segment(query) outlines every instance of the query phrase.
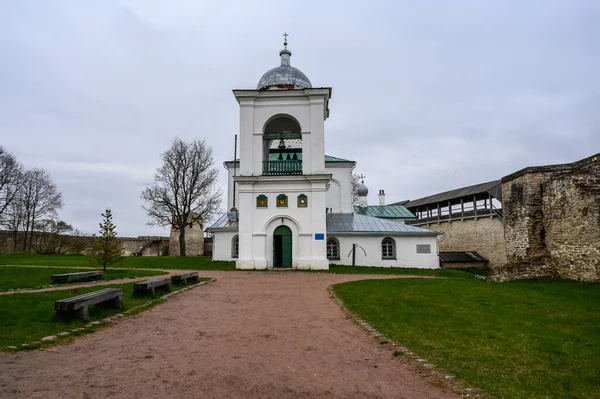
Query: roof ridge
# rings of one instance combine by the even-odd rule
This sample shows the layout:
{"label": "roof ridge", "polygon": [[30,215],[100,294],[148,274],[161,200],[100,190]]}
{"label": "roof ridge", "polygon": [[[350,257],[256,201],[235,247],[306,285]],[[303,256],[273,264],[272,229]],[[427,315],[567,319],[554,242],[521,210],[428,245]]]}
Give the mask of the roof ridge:
{"label": "roof ridge", "polygon": [[[501,185],[501,180],[499,179],[482,183],[471,185],[436,193],[416,199],[410,200],[403,205],[407,207],[419,206],[462,197],[466,195],[472,195],[479,193],[494,191],[497,187]],[[499,193],[494,193],[493,197],[501,201],[501,188]]]}

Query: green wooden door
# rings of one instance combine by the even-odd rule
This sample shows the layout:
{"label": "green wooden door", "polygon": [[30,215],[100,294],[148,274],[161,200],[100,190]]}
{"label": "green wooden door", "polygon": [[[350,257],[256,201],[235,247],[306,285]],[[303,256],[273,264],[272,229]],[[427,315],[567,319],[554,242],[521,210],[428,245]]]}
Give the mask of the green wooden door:
{"label": "green wooden door", "polygon": [[280,226],[275,229],[274,233],[273,242],[273,253],[274,267],[292,268],[292,234],[290,229],[286,226]]}
{"label": "green wooden door", "polygon": [[283,235],[282,238],[282,267],[287,268],[291,268],[292,266],[292,238],[291,234],[287,235]]}

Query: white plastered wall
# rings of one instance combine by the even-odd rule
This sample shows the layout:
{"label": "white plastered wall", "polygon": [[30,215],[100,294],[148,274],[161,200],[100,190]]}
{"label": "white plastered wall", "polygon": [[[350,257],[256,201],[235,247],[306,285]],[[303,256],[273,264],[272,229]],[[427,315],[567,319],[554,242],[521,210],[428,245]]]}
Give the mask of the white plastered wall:
{"label": "white plastered wall", "polygon": [[332,176],[327,193],[327,207],[334,213],[349,213],[353,212],[352,203],[352,186],[351,182],[353,165],[345,163],[341,164],[329,163],[326,166],[326,173],[332,175]]}
{"label": "white plastered wall", "polygon": [[215,232],[213,242],[213,260],[218,261],[231,261],[236,259],[232,258],[232,240],[234,236],[238,234],[237,232]]}
{"label": "white plastered wall", "polygon": [[253,91],[246,92],[234,91],[240,105],[240,150],[241,174],[245,176],[262,176],[263,148],[263,132],[267,123],[277,117],[282,116],[294,119],[300,125],[302,137],[303,174],[325,174],[324,151],[324,128],[325,110],[329,96],[329,89],[306,89],[301,91],[269,91],[265,92]]}
{"label": "white plastered wall", "polygon": [[[340,260],[330,260],[330,264],[348,265],[352,265],[352,257],[350,253],[352,249],[352,244],[355,243],[364,248],[366,254],[359,248],[357,248],[356,255],[356,265],[361,266],[384,267],[394,267],[417,268],[432,269],[439,268],[437,241],[436,236],[424,236],[420,237],[410,236],[366,236],[356,235],[338,236],[334,234],[330,234],[327,238],[334,237],[338,239],[340,243]],[[381,243],[384,237],[390,237],[394,239],[396,243],[396,260],[382,260]],[[431,253],[417,253],[416,248],[417,244],[429,244],[431,248]]]}
{"label": "white plastered wall", "polygon": [[[288,225],[292,231],[292,266],[298,268],[327,269],[329,264],[325,251],[325,240],[315,240],[315,233],[325,234],[326,185],[331,177],[325,174],[324,149],[324,122],[330,89],[306,89],[286,91],[233,91],[240,105],[240,167],[237,182],[236,206],[239,211],[240,254],[235,266],[240,269],[265,269],[273,266],[272,235],[278,224]],[[263,132],[268,122],[281,115],[294,120],[300,125],[302,137],[302,176],[263,176],[264,145]],[[278,208],[275,201],[280,194],[288,195],[288,208]],[[256,208],[256,198],[260,195],[268,196],[268,208]],[[300,209],[297,205],[298,194],[307,195],[308,207]],[[233,183],[229,183],[229,198],[233,190]],[[227,198],[231,207],[233,199]]]}
{"label": "white plastered wall", "polygon": [[[326,258],[325,247],[325,240],[315,240],[315,233],[326,234],[325,215],[325,180],[309,181],[300,176],[295,180],[287,180],[281,176],[279,180],[265,183],[241,184],[239,208],[240,212],[240,257],[237,264],[237,268],[252,269],[261,269],[273,267],[273,232],[278,225],[285,225],[291,228],[292,234],[292,267],[302,269],[327,269],[329,264]],[[260,194],[267,197],[268,204],[266,208],[256,207],[256,199]],[[277,207],[277,197],[282,194],[288,196],[288,207]],[[297,199],[300,194],[306,195],[308,207],[297,207]]]}
{"label": "white plastered wall", "polygon": [[[354,166],[349,164],[344,164],[338,165],[334,163],[326,163],[325,173],[333,175],[326,194],[326,207],[331,209],[335,213],[349,213],[353,212],[352,195],[352,190],[351,177]],[[227,203],[227,211],[233,206],[234,174],[239,177],[240,173],[239,162],[234,168],[233,163],[229,163],[228,170]],[[236,185],[236,208],[239,203],[239,192]],[[395,221],[404,222],[404,220],[400,219]]]}

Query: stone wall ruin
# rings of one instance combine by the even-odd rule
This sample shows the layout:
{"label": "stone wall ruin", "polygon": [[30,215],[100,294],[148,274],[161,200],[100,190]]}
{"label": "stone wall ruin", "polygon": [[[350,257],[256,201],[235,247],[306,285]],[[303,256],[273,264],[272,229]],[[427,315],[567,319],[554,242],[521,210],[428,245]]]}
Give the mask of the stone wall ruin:
{"label": "stone wall ruin", "polygon": [[[199,256],[204,255],[204,239],[202,223],[198,222],[185,227],[186,256]],[[179,229],[172,228],[170,233],[169,246],[169,255],[174,256],[179,256],[180,252],[179,239]]]}
{"label": "stone wall ruin", "polygon": [[497,281],[532,278],[556,278],[575,279],[585,281],[600,281],[600,153],[588,158],[569,164],[525,168],[502,179],[503,208],[507,261],[505,265],[492,268],[491,279]]}

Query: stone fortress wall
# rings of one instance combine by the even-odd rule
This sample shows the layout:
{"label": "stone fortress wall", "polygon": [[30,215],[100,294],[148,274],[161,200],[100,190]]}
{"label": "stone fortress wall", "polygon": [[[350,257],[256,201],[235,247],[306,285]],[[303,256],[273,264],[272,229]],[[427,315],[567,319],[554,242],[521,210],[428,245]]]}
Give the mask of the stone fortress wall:
{"label": "stone fortress wall", "polygon": [[[195,223],[185,227],[186,256],[199,256],[204,255],[204,242],[203,227],[201,223]],[[179,230],[172,228],[170,233],[170,237],[168,245],[168,252],[170,256],[179,256],[180,252],[179,239]]]}
{"label": "stone fortress wall", "polygon": [[526,168],[504,177],[499,183],[502,192],[495,196],[502,204],[502,209],[484,216],[476,216],[472,210],[463,214],[455,209],[449,215],[448,208],[440,214],[440,207],[449,206],[448,195],[461,194],[473,188],[478,189],[488,183],[454,190],[413,201],[407,201],[407,206],[420,202],[416,211],[427,209],[425,216],[421,215],[415,222],[419,226],[446,233],[439,245],[440,252],[461,251],[475,251],[489,259],[490,280],[501,281],[534,278],[561,278],[588,281],[600,281],[600,154],[569,164],[551,165]]}
{"label": "stone fortress wall", "polygon": [[[434,223],[421,227],[445,233],[443,238],[439,245],[440,252],[461,251],[475,251],[489,260],[489,268],[498,267],[506,264],[506,250],[504,236],[504,228],[503,223],[498,217],[480,217],[482,218],[448,221],[442,221],[439,223]],[[458,267],[455,264],[451,267]]]}
{"label": "stone fortress wall", "polygon": [[129,256],[139,254],[142,256],[164,256],[169,254],[169,237],[147,236],[140,236],[138,237],[118,237],[124,247],[123,256]]}
{"label": "stone fortress wall", "polygon": [[531,278],[541,278],[548,277],[574,279],[586,281],[600,281],[600,154],[569,164],[529,167],[502,178],[503,211],[504,217],[507,264],[492,267],[491,279],[498,281]]}
{"label": "stone fortress wall", "polygon": [[[132,256],[136,255],[143,256],[177,256],[179,253],[178,238],[178,233],[176,238],[177,246],[173,255],[170,251],[170,237],[150,236],[126,237],[117,237],[121,242],[123,246],[122,256]],[[186,231],[187,253],[188,256],[206,255],[212,255],[212,237],[203,237],[203,233],[195,229],[190,237],[187,235],[190,231]],[[0,231],[0,254],[13,252],[14,249],[12,232]],[[87,253],[93,241],[93,237],[88,236],[84,239],[90,240],[83,248],[82,253]],[[22,247],[18,246],[17,251]],[[71,253],[67,251],[62,253]]]}

